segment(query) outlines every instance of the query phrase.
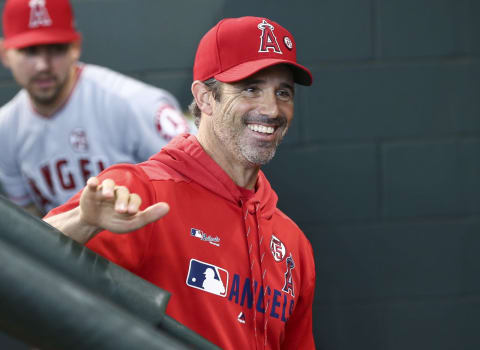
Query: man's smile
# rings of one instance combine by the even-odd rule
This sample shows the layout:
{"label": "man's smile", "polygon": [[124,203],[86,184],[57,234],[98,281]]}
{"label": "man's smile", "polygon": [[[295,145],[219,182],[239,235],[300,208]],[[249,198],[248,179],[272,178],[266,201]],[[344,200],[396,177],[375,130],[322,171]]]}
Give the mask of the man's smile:
{"label": "man's smile", "polygon": [[273,134],[275,130],[275,128],[271,126],[266,126],[259,124],[247,124],[248,128],[253,131],[266,134]]}

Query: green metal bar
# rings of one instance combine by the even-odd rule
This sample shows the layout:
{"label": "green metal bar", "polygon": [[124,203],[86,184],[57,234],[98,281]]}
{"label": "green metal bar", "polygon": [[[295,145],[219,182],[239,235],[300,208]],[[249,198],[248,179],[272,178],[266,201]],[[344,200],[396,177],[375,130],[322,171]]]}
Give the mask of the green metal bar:
{"label": "green metal bar", "polygon": [[66,236],[42,220],[29,214],[3,197],[0,197],[0,240],[4,241],[27,252],[33,256],[83,284],[87,287],[108,296],[131,312],[151,323],[158,324],[163,316],[170,294],[102,257]]}
{"label": "green metal bar", "polygon": [[193,345],[198,349],[220,349],[199,335],[164,314],[169,297],[169,293],[148,282],[113,263],[74,241],[40,219],[32,216],[0,195],[0,240],[8,243],[25,252],[87,288],[111,300],[133,314],[162,330],[166,331],[180,339]]}
{"label": "green metal bar", "polygon": [[102,297],[95,294],[6,243],[0,241],[0,325],[3,330],[32,345],[45,349],[85,349],[124,350],[139,349],[146,350],[169,349],[191,349],[170,335],[158,331],[150,324],[136,317]]}

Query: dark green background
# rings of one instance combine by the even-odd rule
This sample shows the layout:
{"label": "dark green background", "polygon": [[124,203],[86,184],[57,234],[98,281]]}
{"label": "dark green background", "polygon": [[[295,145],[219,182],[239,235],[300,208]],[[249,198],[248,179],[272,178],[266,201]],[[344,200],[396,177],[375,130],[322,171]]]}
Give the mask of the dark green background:
{"label": "dark green background", "polygon": [[[480,349],[478,326],[480,319],[480,98],[480,2],[475,0],[379,0],[243,1],[209,0],[196,1],[120,0],[74,0],[77,24],[84,37],[83,61],[110,67],[172,91],[185,108],[190,100],[191,70],[196,46],[201,36],[222,17],[249,15],[265,16],[282,24],[293,33],[297,41],[299,61],[312,69],[315,81],[311,88],[298,87],[294,124],[276,159],[264,169],[280,197],[279,206],[298,223],[310,239],[316,255],[317,287],[314,308],[314,332],[318,348],[331,350]],[[0,103],[8,101],[17,89],[8,71],[0,70]]]}

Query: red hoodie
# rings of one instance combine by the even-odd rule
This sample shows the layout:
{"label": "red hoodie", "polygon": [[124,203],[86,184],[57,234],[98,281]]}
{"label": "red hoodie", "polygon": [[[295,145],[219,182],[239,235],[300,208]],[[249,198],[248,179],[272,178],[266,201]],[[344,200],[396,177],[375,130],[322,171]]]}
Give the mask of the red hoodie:
{"label": "red hoodie", "polygon": [[[238,187],[213,159],[206,154],[194,136],[184,134],[178,137],[146,162],[135,165],[116,165],[99,174],[100,180],[111,178],[117,184],[125,186],[142,197],[142,209],[160,201],[169,203],[171,210],[165,217],[132,233],[120,235],[104,231],[89,242],[86,246],[172,294],[166,313],[223,349],[315,349],[312,332],[312,306],[315,282],[315,268],[311,245],[296,224],[277,208],[277,196],[260,170],[255,191]],[[49,216],[66,211],[78,205],[79,193],[66,204],[50,212]]]}

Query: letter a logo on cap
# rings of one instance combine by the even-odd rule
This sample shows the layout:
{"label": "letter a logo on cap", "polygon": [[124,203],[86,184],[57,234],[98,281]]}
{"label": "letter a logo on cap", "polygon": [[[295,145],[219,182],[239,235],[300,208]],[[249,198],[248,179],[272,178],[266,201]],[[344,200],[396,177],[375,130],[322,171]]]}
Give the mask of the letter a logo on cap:
{"label": "letter a logo on cap", "polygon": [[262,32],[260,36],[261,39],[259,51],[257,52],[267,52],[271,49],[276,53],[282,54],[276,38],[273,32],[274,26],[270,24],[264,19],[259,25],[258,23],[258,27]]}
{"label": "letter a logo on cap", "polygon": [[30,16],[29,27],[32,28],[36,28],[42,26],[51,26],[52,22],[46,7],[46,0],[29,0],[29,7],[31,8],[30,12]]}

